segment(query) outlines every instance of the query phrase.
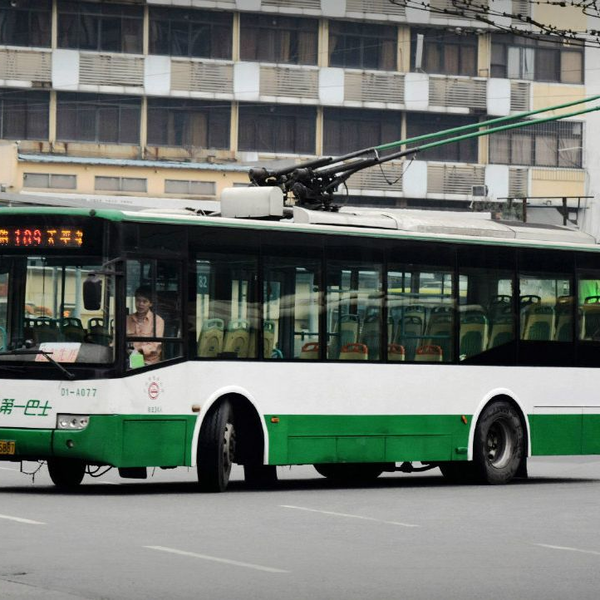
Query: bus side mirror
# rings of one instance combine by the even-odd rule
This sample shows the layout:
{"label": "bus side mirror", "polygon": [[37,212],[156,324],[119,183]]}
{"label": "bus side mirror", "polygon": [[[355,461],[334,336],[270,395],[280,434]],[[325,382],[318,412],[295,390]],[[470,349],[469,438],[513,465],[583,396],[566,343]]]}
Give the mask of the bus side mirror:
{"label": "bus side mirror", "polygon": [[102,280],[94,273],[89,273],[86,280],[83,283],[83,296],[84,306],[86,310],[98,310],[101,308],[102,288]]}

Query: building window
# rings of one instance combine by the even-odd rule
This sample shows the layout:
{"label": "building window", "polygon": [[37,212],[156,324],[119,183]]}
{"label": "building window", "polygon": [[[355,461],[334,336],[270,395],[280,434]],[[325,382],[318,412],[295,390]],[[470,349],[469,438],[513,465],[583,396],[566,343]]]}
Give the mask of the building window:
{"label": "building window", "polygon": [[563,46],[558,43],[531,39],[520,36],[504,34],[493,34],[492,41],[491,76],[496,77],[579,84],[583,84],[583,48]]}
{"label": "building window", "polygon": [[163,55],[225,59],[231,59],[232,53],[232,13],[197,10],[190,10],[174,8],[156,8],[150,7],[150,53]]}
{"label": "building window", "polygon": [[143,7],[129,4],[102,3],[60,0],[58,4],[58,47],[63,48],[110,52],[142,53],[143,27]]}
{"label": "building window", "polygon": [[244,151],[253,151],[279,153],[308,154],[315,154],[316,111],[313,107],[278,105],[240,105],[239,112],[239,150]]}
{"label": "building window", "polygon": [[402,118],[401,113],[390,111],[367,110],[338,108],[326,108],[324,114],[324,150],[325,154],[342,155],[362,148],[374,146],[402,139]]}
{"label": "building window", "polygon": [[172,194],[188,195],[211,196],[216,196],[216,182],[186,180],[181,180],[165,179],[165,193]]}
{"label": "building window", "polygon": [[330,65],[336,67],[388,70],[396,70],[397,36],[397,28],[392,26],[353,22],[331,21],[329,25],[329,57]]}
{"label": "building window", "polygon": [[317,64],[318,42],[318,21],[315,19],[273,16],[269,15],[241,14],[241,60],[281,63],[313,65]]}
{"label": "building window", "polygon": [[4,88],[0,90],[0,139],[25,140],[44,140],[49,138],[49,93],[40,91],[24,91]]}
{"label": "building window", "polygon": [[476,35],[472,33],[460,35],[441,29],[429,29],[425,30],[411,30],[411,71],[417,70],[415,62],[416,58],[417,43],[418,35],[423,35],[423,52],[420,70],[427,73],[451,75],[477,76],[477,55],[478,39]]}
{"label": "building window", "polygon": [[95,178],[95,191],[137,192],[147,192],[147,179],[143,178],[117,177],[97,176]]}
{"label": "building window", "polygon": [[62,141],[71,141],[120,144],[139,144],[140,116],[141,99],[134,97],[111,95],[85,94],[77,93],[57,93],[57,140]]}
{"label": "building window", "polygon": [[148,145],[222,149],[227,149],[230,145],[230,107],[228,103],[158,98],[150,98],[148,102]]}
{"label": "building window", "polygon": [[76,189],[77,185],[77,179],[76,175],[49,174],[39,173],[24,173],[23,178],[23,186],[27,188],[63,189]]}
{"label": "building window", "polygon": [[500,133],[490,137],[490,162],[500,164],[541,166],[545,167],[582,168],[582,146],[583,126],[581,122],[564,121],[541,124]]}
{"label": "building window", "polygon": [[49,47],[51,42],[51,0],[13,0],[0,0],[0,45]]}
{"label": "building window", "polygon": [[[411,138],[448,129],[478,122],[476,118],[442,115],[415,113],[408,113],[407,118],[407,137]],[[433,161],[456,162],[474,163],[478,162],[478,140],[474,138],[456,143],[451,143],[428,150],[418,157],[422,160]],[[422,143],[416,143],[411,146],[417,146]],[[444,139],[440,137],[434,141]]]}

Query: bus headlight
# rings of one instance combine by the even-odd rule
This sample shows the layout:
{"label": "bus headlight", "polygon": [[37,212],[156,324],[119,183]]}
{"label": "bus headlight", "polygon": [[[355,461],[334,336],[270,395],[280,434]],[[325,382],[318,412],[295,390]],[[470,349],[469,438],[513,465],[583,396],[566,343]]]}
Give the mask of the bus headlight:
{"label": "bus headlight", "polygon": [[86,428],[89,422],[89,416],[85,415],[61,414],[57,414],[57,429],[65,430],[82,430]]}

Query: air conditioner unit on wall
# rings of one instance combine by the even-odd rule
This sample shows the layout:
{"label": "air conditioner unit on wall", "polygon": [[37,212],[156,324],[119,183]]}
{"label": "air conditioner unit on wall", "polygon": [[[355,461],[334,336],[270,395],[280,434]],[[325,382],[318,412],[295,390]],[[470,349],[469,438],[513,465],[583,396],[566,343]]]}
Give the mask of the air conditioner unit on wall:
{"label": "air conditioner unit on wall", "polygon": [[488,195],[488,189],[487,185],[473,185],[471,195],[474,197],[487,197]]}

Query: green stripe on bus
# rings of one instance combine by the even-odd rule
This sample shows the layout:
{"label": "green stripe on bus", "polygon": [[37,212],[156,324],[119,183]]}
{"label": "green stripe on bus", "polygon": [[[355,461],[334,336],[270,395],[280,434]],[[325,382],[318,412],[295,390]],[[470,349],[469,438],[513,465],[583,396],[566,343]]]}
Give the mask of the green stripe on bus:
{"label": "green stripe on bus", "polygon": [[544,415],[534,414],[529,417],[531,431],[532,455],[566,455],[589,454],[600,454],[600,414],[583,414]]}
{"label": "green stripe on bus", "polygon": [[323,462],[384,462],[465,460],[466,456],[461,449],[467,446],[468,441],[470,416],[465,425],[461,415],[318,415],[266,415],[266,422],[270,439],[269,464],[307,464]]}
{"label": "green stripe on bus", "polygon": [[44,459],[54,456],[66,458],[76,458],[92,464],[99,464],[120,467],[167,466],[191,466],[191,445],[194,428],[197,417],[186,415],[94,415],[90,417],[89,424],[84,430],[68,430],[0,429],[0,439],[16,441],[16,454],[11,458],[22,459],[27,458]]}

